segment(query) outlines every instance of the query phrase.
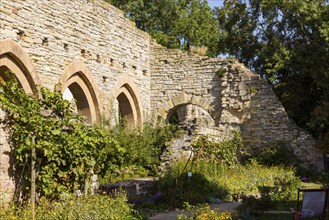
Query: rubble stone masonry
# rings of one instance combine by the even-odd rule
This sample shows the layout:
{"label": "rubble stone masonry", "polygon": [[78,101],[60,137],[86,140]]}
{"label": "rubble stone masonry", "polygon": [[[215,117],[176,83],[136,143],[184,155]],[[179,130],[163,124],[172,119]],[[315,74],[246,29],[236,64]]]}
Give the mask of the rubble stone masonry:
{"label": "rubble stone masonry", "polygon": [[[249,149],[254,150],[276,141],[288,143],[307,166],[314,166],[319,169],[323,169],[321,155],[314,147],[314,139],[306,132],[290,121],[283,107],[269,85],[241,64],[233,60],[210,58],[166,48],[159,45],[146,33],[136,28],[134,23],[125,18],[122,11],[100,0],[0,0],[0,72],[8,69],[15,72],[24,90],[28,93],[35,93],[38,85],[52,89],[60,82],[62,92],[69,88],[78,102],[77,107],[81,106],[81,112],[93,123],[97,123],[102,115],[110,116],[114,109],[118,109],[137,126],[141,126],[147,118],[157,116],[168,119],[173,112],[187,105],[192,105],[202,109],[202,114],[209,113],[211,120],[204,129],[204,133],[220,136],[227,136],[233,128],[241,131],[245,144]],[[4,112],[0,111],[0,202],[3,195],[13,193],[14,184],[10,176],[9,151],[8,131],[4,128]]]}

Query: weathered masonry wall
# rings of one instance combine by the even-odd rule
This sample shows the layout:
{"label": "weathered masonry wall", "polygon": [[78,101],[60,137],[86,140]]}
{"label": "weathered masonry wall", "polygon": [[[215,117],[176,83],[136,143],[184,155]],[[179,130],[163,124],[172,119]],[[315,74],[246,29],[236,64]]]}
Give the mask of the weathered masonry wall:
{"label": "weathered masonry wall", "polygon": [[[233,129],[237,129],[241,131],[245,146],[251,150],[256,150],[279,141],[289,144],[293,148],[296,155],[309,167],[315,167],[319,168],[323,167],[322,155],[314,147],[315,142],[311,135],[295,125],[288,117],[283,107],[269,85],[256,74],[234,60],[212,59],[175,50],[168,50],[153,42],[152,46],[151,67],[151,105],[153,110],[157,110],[159,115],[164,118],[168,118],[172,112],[183,106],[194,105],[202,108],[209,113],[214,120],[214,124],[209,130],[209,125],[200,124],[206,127],[211,135],[224,136],[228,135],[229,131]],[[189,112],[187,107],[184,112]]]}
{"label": "weathered masonry wall", "polygon": [[169,50],[153,42],[152,45],[151,68],[151,89],[152,93],[151,102],[151,108],[155,110],[159,110],[161,115],[165,117],[174,109],[186,104],[188,101],[191,103],[202,107],[210,113],[214,118],[218,117],[221,110],[220,97],[221,90],[220,79],[216,73],[216,70],[220,69],[223,65],[222,60],[213,58],[203,57],[181,52],[178,50]]}
{"label": "weathered masonry wall", "polygon": [[[137,29],[133,23],[124,17],[122,12],[101,0],[0,0],[0,79],[4,71],[9,70],[15,73],[26,93],[35,93],[38,85],[53,89],[56,84],[61,83],[60,91],[64,94],[68,88],[76,100],[76,106],[83,114],[89,122],[97,123],[103,115],[110,116],[117,115],[119,110],[132,126],[141,126],[143,122],[150,115],[160,116],[167,119],[177,110],[185,106],[184,110],[179,110],[179,117],[193,121],[197,117],[201,132],[222,138],[229,134],[233,128],[241,131],[246,146],[252,150],[257,149],[275,141],[283,141],[291,145],[296,153],[307,166],[323,167],[320,153],[313,147],[314,141],[312,137],[289,120],[281,104],[269,86],[255,74],[236,61],[204,57],[162,47],[153,41],[148,34]],[[5,113],[0,108],[0,201],[7,195],[13,192],[15,188],[10,172],[13,164],[10,164],[8,155],[10,150],[7,131],[4,126]]]}
{"label": "weathered masonry wall", "polygon": [[40,78],[40,84],[53,89],[54,85],[60,81],[60,77],[72,64],[81,63],[85,64],[96,84],[102,98],[102,103],[99,103],[101,110],[110,108],[109,103],[110,94],[116,83],[121,76],[128,76],[138,89],[142,106],[145,111],[149,110],[150,97],[149,92],[150,86],[149,71],[149,36],[136,28],[134,24],[124,17],[121,11],[112,6],[101,1],[95,1],[79,0],[71,1],[59,0],[55,1],[33,0],[22,1],[12,0],[1,0],[0,11],[1,11],[0,40],[10,39],[19,44],[31,59],[36,69],[36,73]]}
{"label": "weathered masonry wall", "polygon": [[[102,114],[109,115],[113,108],[118,110],[118,106],[111,107],[119,95],[122,102],[115,105],[131,106],[132,112],[122,111],[134,121],[136,126],[140,126],[143,122],[143,118],[150,110],[150,65],[149,58],[150,38],[148,34],[137,29],[134,24],[124,17],[122,11],[102,1],[76,0],[72,1],[62,0],[0,0],[0,74],[8,69],[14,72],[27,93],[33,93],[38,85],[45,86],[51,89],[58,83],[62,83],[62,93],[67,87],[74,93],[74,98],[81,99],[79,104],[85,108],[87,101],[89,108],[80,110],[88,116],[91,122],[98,122]],[[10,150],[6,132],[0,119],[0,202],[3,194],[13,192],[14,186],[12,179],[8,174],[10,167],[8,154]]]}

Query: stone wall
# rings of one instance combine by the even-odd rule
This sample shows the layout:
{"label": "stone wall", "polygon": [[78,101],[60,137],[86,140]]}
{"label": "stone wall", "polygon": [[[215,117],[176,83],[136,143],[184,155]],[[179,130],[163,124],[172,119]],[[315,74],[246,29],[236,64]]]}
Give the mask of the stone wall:
{"label": "stone wall", "polygon": [[[90,107],[94,107],[90,111],[95,115],[92,121],[97,122],[102,114],[109,115],[112,108],[112,104],[120,93],[127,94],[130,103],[134,108],[134,121],[139,120],[138,125],[142,124],[144,118],[150,110],[150,65],[149,58],[150,38],[148,34],[137,29],[134,23],[125,18],[122,11],[102,1],[76,0],[72,1],[62,0],[1,0],[0,7],[0,65],[15,72],[26,92],[31,93],[35,92],[36,84],[53,89],[57,83],[61,83],[63,87],[75,83],[80,85],[87,98]],[[2,120],[0,122],[0,203],[4,194],[10,194],[14,189],[14,182],[9,175],[10,171],[9,157],[10,147],[7,138],[8,133],[3,129]]]}
{"label": "stone wall", "polygon": [[[145,118],[152,114],[167,119],[180,107],[189,106],[180,111],[181,117],[190,120],[196,117],[201,125],[200,133],[215,135],[220,138],[227,137],[232,129],[240,130],[247,147],[252,150],[257,149],[275,141],[284,141],[293,147],[295,152],[307,166],[313,165],[322,168],[321,154],[313,148],[314,142],[312,137],[289,120],[281,104],[269,86],[255,74],[236,61],[216,58],[210,58],[166,48],[159,45],[146,33],[137,29],[133,23],[124,17],[122,11],[100,0],[1,0],[0,9],[0,78],[4,67],[15,72],[26,92],[35,94],[37,85],[45,86],[51,89],[58,83],[62,84],[62,93],[66,87],[77,84],[82,88],[76,95],[89,103],[90,122],[97,122],[102,114],[109,116],[114,102],[116,111],[121,106],[131,106],[134,112],[124,112],[131,121],[140,126]],[[0,120],[0,193],[14,190],[14,186],[9,174],[9,156],[10,146],[1,119]],[[125,95],[121,100],[116,100],[121,93]]]}
{"label": "stone wall", "polygon": [[[256,74],[249,70],[241,64],[234,60],[227,60],[203,57],[194,54],[186,53],[176,50],[168,50],[153,42],[151,53],[151,103],[152,109],[158,112],[158,114],[164,118],[170,117],[170,113],[179,109],[178,113],[182,112],[187,113],[191,104],[205,109],[212,117],[215,121],[215,125],[210,127],[211,123],[205,124],[203,123],[199,124],[199,133],[219,136],[224,138],[229,136],[231,129],[238,129],[241,133],[246,147],[252,151],[268,146],[277,142],[282,142],[291,146],[296,154],[307,167],[313,167],[319,169],[323,169],[323,163],[322,156],[318,150],[314,148],[315,141],[312,136],[302,129],[297,126],[290,120],[281,103],[269,85]],[[183,117],[190,119],[193,115]],[[184,105],[185,109],[181,110]]]}
{"label": "stone wall", "polygon": [[204,57],[182,52],[178,50],[170,49],[163,47],[152,41],[151,60],[151,109],[159,111],[162,116],[166,117],[175,108],[188,103],[202,107],[211,114],[212,118],[217,118],[221,110],[220,97],[221,90],[220,79],[216,73],[220,69],[222,68],[223,60],[214,58]]}
{"label": "stone wall", "polygon": [[124,75],[128,75],[135,84],[139,91],[142,108],[148,113],[150,106],[150,90],[149,35],[137,29],[134,23],[125,18],[120,10],[102,1],[76,0],[72,1],[60,0],[55,1],[43,0],[1,0],[0,9],[1,14],[0,31],[0,40],[10,39],[19,44],[30,57],[41,80],[40,84],[53,89],[54,85],[60,81],[60,75],[73,63],[85,63],[96,83],[102,97],[102,106],[106,109],[110,108],[108,100],[117,80]]}

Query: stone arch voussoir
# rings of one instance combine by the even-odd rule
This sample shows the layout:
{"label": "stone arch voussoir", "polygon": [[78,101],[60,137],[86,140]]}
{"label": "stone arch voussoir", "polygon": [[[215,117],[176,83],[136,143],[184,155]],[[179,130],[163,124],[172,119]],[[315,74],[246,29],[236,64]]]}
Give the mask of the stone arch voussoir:
{"label": "stone arch voussoir", "polygon": [[164,105],[159,108],[158,113],[159,115],[165,119],[167,119],[170,114],[174,112],[179,108],[182,106],[190,104],[198,106],[202,108],[207,111],[210,115],[212,118],[213,116],[213,108],[210,102],[206,99],[201,96],[196,96],[192,94],[188,94],[183,92],[164,103]]}
{"label": "stone arch voussoir", "polygon": [[17,43],[10,39],[7,39],[0,41],[0,67],[4,66],[13,72],[16,76],[22,87],[26,93],[33,94],[37,95],[37,85],[41,85],[40,79],[37,74],[36,69],[31,59],[28,54],[24,51],[22,47],[17,44]]}
{"label": "stone arch voussoir", "polygon": [[[140,95],[137,87],[133,81],[129,76],[130,75],[125,75],[121,77],[120,77],[114,86],[111,92],[109,99],[109,106],[113,106],[114,101],[116,100],[119,95],[123,93],[127,98],[128,99],[131,106],[134,119],[134,123],[137,127],[141,128],[143,124],[143,119],[141,107]],[[109,111],[111,111],[110,108]]]}
{"label": "stone arch voussoir", "polygon": [[88,102],[90,110],[91,120],[92,123],[96,123],[100,121],[100,117],[102,106],[101,97],[102,97],[97,85],[93,78],[91,73],[85,63],[78,62],[74,62],[66,67],[66,68],[59,78],[59,83],[61,87],[59,88],[62,95],[66,88],[75,83],[80,87],[84,94]]}

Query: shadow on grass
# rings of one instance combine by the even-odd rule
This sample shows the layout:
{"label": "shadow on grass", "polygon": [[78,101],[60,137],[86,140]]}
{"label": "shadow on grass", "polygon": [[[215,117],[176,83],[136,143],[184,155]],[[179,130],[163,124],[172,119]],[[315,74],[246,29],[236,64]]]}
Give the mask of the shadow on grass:
{"label": "shadow on grass", "polygon": [[219,201],[224,200],[228,194],[228,189],[222,186],[218,185],[218,183],[210,181],[201,173],[194,173],[189,178],[187,172],[184,172],[179,175],[176,175],[172,173],[169,173],[162,177],[156,182],[155,186],[157,192],[161,193],[161,202],[168,204],[169,208],[179,208],[183,206],[183,204],[187,202],[192,205],[204,203],[208,202],[212,199]]}

